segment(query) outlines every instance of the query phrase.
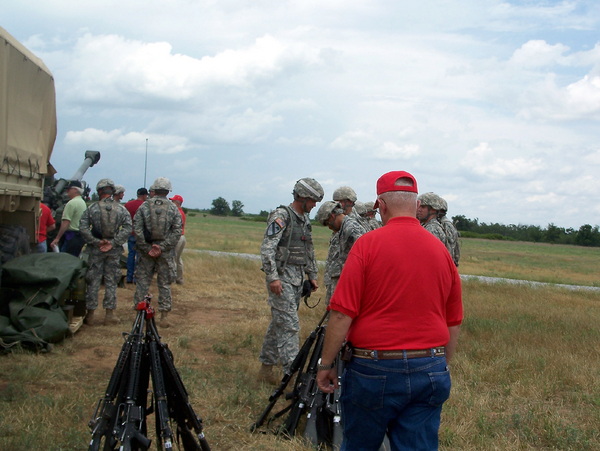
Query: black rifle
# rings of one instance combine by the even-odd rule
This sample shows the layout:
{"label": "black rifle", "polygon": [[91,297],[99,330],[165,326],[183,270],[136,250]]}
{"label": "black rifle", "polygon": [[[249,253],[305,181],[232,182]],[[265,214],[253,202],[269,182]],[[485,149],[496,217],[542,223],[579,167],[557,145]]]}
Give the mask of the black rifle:
{"label": "black rifle", "polygon": [[341,351],[337,357],[335,364],[336,364],[338,381],[338,388],[332,393],[326,395],[326,408],[332,415],[332,420],[331,443],[333,451],[338,451],[340,450],[343,438],[343,431],[341,419],[341,415],[340,396],[342,387],[341,384],[341,378],[344,368],[344,363],[341,358]]}
{"label": "black rifle", "polygon": [[130,334],[123,333],[126,337],[110,379],[104,397],[99,400],[95,411],[88,425],[92,431],[92,439],[89,445],[89,451],[98,451],[102,445],[102,440],[104,437],[105,449],[113,449],[116,441],[112,433],[115,426],[115,421],[118,403],[114,404],[119,392],[123,392],[125,376],[130,359],[131,350],[134,338],[140,332],[140,322],[142,314],[139,311]]}
{"label": "black rifle", "polygon": [[316,339],[324,333],[325,327],[323,323],[329,314],[328,310],[321,319],[316,328],[311,333],[304,343],[289,369],[284,375],[278,387],[269,397],[269,403],[256,422],[251,425],[250,429],[251,433],[257,431],[266,421],[268,426],[274,420],[280,417],[293,408],[294,404],[291,404],[270,417],[269,415],[280,397],[284,394],[285,390],[296,372],[297,374],[295,386],[297,386],[303,375],[303,370],[311,350]]}

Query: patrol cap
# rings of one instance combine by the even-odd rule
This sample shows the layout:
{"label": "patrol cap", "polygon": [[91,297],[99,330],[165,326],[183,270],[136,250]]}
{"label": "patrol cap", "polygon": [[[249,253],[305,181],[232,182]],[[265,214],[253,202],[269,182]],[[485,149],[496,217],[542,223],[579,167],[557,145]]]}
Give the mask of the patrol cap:
{"label": "patrol cap", "polygon": [[[391,171],[381,176],[377,182],[377,194],[378,196],[384,193],[398,191],[418,193],[416,178],[406,171]],[[401,179],[406,179],[408,183],[406,184],[396,184]],[[374,208],[379,208],[379,202],[377,199],[374,204]]]}
{"label": "patrol cap", "polygon": [[82,184],[80,181],[76,180],[71,180],[67,183],[66,188],[66,189],[73,188],[73,187],[78,188],[82,188]]}
{"label": "patrol cap", "polygon": [[172,196],[174,197],[169,198],[169,200],[174,201],[179,201],[182,205],[183,203],[183,197],[179,195]]}
{"label": "patrol cap", "polygon": [[104,178],[100,180],[99,180],[96,186],[96,191],[100,192],[103,188],[109,187],[114,189],[116,187],[115,186],[112,180],[108,178]]}
{"label": "patrol cap", "polygon": [[172,191],[172,186],[170,180],[164,177],[158,177],[150,187],[150,191],[161,190]]}
{"label": "patrol cap", "polygon": [[341,208],[340,202],[332,201],[325,201],[320,207],[317,213],[316,218],[322,225],[327,226],[326,222],[333,211],[337,208]]}
{"label": "patrol cap", "polygon": [[333,200],[335,201],[348,200],[352,202],[356,202],[357,196],[355,192],[351,187],[347,186],[343,186],[336,189],[333,194]]}

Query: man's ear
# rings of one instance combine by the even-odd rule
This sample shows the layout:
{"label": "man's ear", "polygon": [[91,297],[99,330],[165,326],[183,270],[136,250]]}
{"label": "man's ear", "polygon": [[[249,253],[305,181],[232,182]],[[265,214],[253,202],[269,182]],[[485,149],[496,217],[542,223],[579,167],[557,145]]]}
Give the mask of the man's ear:
{"label": "man's ear", "polygon": [[417,204],[415,205],[417,205],[417,209],[420,207],[421,203],[421,201],[419,200],[417,200]]}

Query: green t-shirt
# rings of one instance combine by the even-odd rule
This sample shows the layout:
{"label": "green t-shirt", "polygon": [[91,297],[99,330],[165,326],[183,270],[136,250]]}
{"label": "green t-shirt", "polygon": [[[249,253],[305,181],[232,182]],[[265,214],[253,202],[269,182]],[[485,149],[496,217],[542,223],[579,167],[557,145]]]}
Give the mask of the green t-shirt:
{"label": "green t-shirt", "polygon": [[66,205],[63,212],[62,219],[71,221],[67,230],[72,231],[79,231],[79,225],[80,219],[83,213],[87,209],[87,205],[81,196],[77,196],[69,201]]}

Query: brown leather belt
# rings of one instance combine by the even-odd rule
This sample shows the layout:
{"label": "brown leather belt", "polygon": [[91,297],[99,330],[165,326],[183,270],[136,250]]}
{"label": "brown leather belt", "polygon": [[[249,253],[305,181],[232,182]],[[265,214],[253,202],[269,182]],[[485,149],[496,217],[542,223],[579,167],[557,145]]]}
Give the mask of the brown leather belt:
{"label": "brown leather belt", "polygon": [[385,350],[379,351],[357,348],[353,348],[353,356],[355,357],[369,359],[406,359],[430,357],[437,357],[444,356],[446,352],[445,347],[441,346],[442,347],[437,347],[420,350]]}

